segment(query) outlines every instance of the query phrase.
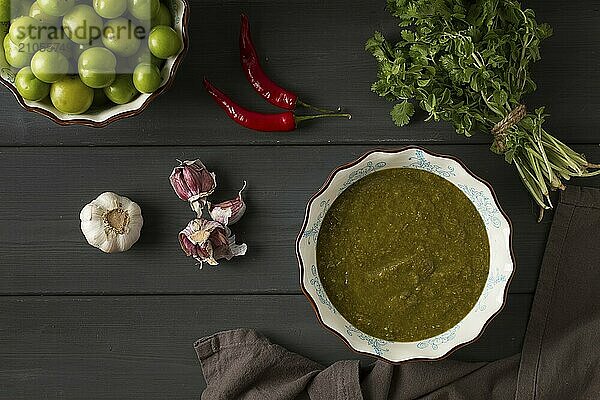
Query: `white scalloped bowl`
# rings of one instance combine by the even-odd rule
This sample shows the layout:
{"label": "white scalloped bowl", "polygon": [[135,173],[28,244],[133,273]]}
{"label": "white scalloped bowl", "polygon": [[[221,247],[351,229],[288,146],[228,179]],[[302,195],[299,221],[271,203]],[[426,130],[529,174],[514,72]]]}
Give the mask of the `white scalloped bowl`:
{"label": "white scalloped bowl", "polygon": [[[480,336],[488,322],[498,314],[504,305],[510,280],[513,274],[514,262],[511,245],[512,229],[509,220],[498,204],[496,197],[490,185],[470,172],[463,163],[454,157],[434,154],[415,146],[396,151],[372,151],[353,162],[338,168],[331,174],[324,185],[312,198],[307,207],[304,223],[296,243],[296,248],[300,269],[302,289],[314,308],[320,323],[336,334],[352,349],[360,353],[375,356],[391,362],[399,362],[419,359],[430,360],[441,359],[453,351],[475,340]],[[316,247],[319,230],[325,214],[338,196],[350,185],[373,172],[392,168],[413,168],[431,172],[449,181],[462,190],[475,206],[484,221],[490,245],[490,262],[488,278],[481,295],[474,308],[456,326],[437,336],[417,342],[392,342],[373,337],[361,331],[348,322],[335,308],[329,300],[320,281],[316,257]]]}
{"label": "white scalloped bowl", "polygon": [[[131,102],[123,105],[114,105],[104,109],[90,111],[80,115],[65,114],[59,111],[48,101],[37,102],[26,100],[18,93],[14,84],[17,69],[0,65],[0,82],[10,90],[22,107],[28,111],[44,115],[60,125],[83,125],[100,128],[104,127],[115,121],[140,114],[148,107],[150,103],[173,85],[176,73],[186,54],[189,47],[189,39],[188,28],[190,13],[190,8],[188,0],[167,0],[174,20],[174,29],[179,34],[183,44],[181,50],[177,55],[166,60],[161,70],[162,81],[160,87],[154,92],[150,94],[141,94]],[[0,44],[0,51],[4,51],[2,42]]]}

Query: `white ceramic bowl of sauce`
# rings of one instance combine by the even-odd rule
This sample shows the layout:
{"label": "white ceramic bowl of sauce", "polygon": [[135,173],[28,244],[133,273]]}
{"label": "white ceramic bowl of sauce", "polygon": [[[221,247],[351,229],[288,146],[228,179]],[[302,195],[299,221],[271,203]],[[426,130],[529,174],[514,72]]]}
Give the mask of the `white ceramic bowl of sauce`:
{"label": "white ceramic bowl of sauce", "polygon": [[[302,289],[315,310],[318,320],[328,329],[337,335],[352,349],[360,353],[375,356],[391,362],[399,362],[419,359],[432,360],[444,358],[453,351],[477,339],[487,325],[503,308],[514,268],[514,258],[511,245],[512,229],[509,219],[500,207],[490,184],[477,177],[459,160],[450,156],[434,154],[420,147],[410,147],[395,151],[371,151],[355,161],[335,169],[322,187],[309,201],[303,225],[297,240],[296,247],[300,270]],[[332,304],[323,288],[319,277],[316,252],[318,233],[326,213],[337,197],[349,186],[371,173],[390,168],[415,168],[433,173],[449,181],[461,190],[473,204],[484,222],[489,241],[490,255],[489,273],[483,290],[475,306],[457,325],[437,336],[415,342],[393,342],[373,337],[361,331],[348,322]]]}

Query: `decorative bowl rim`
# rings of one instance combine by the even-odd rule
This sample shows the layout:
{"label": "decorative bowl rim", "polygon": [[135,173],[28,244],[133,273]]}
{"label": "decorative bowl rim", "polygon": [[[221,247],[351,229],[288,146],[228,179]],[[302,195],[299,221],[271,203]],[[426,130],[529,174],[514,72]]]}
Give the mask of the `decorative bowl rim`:
{"label": "decorative bowl rim", "polygon": [[155,92],[151,93],[141,105],[135,109],[121,112],[113,115],[101,121],[94,121],[86,118],[62,119],[50,111],[33,105],[28,105],[19,93],[14,85],[4,79],[0,78],[0,83],[10,90],[22,108],[29,112],[40,114],[48,118],[57,124],[63,126],[79,125],[97,128],[103,128],[114,122],[127,118],[138,115],[145,111],[154,100],[173,86],[176,74],[188,51],[189,47],[189,30],[190,8],[189,0],[174,0],[183,4],[183,11],[181,23],[181,28],[183,47],[179,54],[176,57],[169,71],[169,76],[164,84],[159,87]]}
{"label": "decorative bowl rim", "polygon": [[[299,277],[301,290],[309,302],[321,326],[342,340],[347,347],[355,353],[372,357],[396,365],[408,362],[429,361],[439,361],[447,358],[456,351],[478,340],[483,334],[489,325],[505,308],[510,285],[515,273],[516,267],[513,245],[513,226],[511,220],[501,206],[492,185],[472,172],[463,161],[454,156],[436,153],[416,145],[410,145],[395,149],[376,148],[365,153],[353,161],[339,166],[330,173],[321,188],[310,197],[305,210],[303,224],[297,237],[295,250],[300,272]],[[419,150],[431,156],[452,160],[462,167],[468,175],[488,188],[492,196],[494,203],[501,215],[506,221],[508,225],[508,247],[512,269],[507,279],[503,292],[502,304],[483,324],[477,335],[472,339],[457,344],[438,357],[433,358],[425,357],[412,357],[404,360],[396,361],[376,353],[357,349],[353,346],[342,331],[329,326],[324,321],[316,301],[309,292],[304,283],[307,270],[300,249],[301,241],[308,225],[311,207],[315,200],[327,190],[338,173],[356,166],[375,153],[392,154],[397,154],[411,150]],[[357,332],[363,332],[356,328]]]}

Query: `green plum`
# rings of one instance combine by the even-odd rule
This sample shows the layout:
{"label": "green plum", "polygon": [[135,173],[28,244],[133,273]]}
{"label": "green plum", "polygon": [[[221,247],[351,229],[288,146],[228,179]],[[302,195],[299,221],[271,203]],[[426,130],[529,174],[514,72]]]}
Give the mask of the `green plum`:
{"label": "green plum", "polygon": [[47,40],[47,29],[41,22],[29,16],[22,16],[13,20],[10,26],[8,34],[12,42],[18,45],[24,45],[19,49],[22,51],[26,51],[32,53],[39,50],[40,43],[45,43]]}
{"label": "green plum", "polygon": [[93,0],[93,7],[97,14],[104,18],[109,19],[113,19],[119,17],[125,13],[127,9],[127,0]]}
{"label": "green plum", "polygon": [[119,56],[129,57],[137,53],[140,47],[141,43],[140,31],[135,27],[131,23],[131,21],[125,18],[118,18],[109,21],[105,24],[102,39],[104,46]]}
{"label": "green plum", "polygon": [[43,12],[39,6],[37,1],[31,5],[29,12],[29,16],[41,22],[51,25],[59,25],[59,17],[50,15]]}
{"label": "green plum", "polygon": [[94,89],[94,95],[92,104],[91,108],[100,108],[104,106],[108,103],[109,103],[109,99],[108,98],[104,92],[104,89]]}
{"label": "green plum", "polygon": [[[11,64],[7,61],[5,51],[3,50],[1,51],[0,52],[0,74],[2,74],[3,73],[5,69],[10,70],[13,68]],[[2,77],[3,78],[4,78],[3,74]],[[4,39],[1,40],[4,41]]]}
{"label": "green plum", "polygon": [[139,20],[144,21],[149,21],[154,18],[159,14],[160,8],[160,0],[128,0],[128,7],[129,11],[133,16]]}
{"label": "green plum", "polygon": [[65,55],[57,51],[45,50],[41,50],[36,52],[31,60],[31,69],[35,76],[40,80],[47,83],[53,83],[62,79],[69,71],[69,61]]}
{"label": "green plum", "polygon": [[62,24],[66,34],[72,41],[78,44],[92,44],[102,36],[103,22],[102,18],[97,14],[92,7],[84,4],[81,4],[74,7],[64,16]]}
{"label": "green plum", "polygon": [[152,19],[152,23],[151,26],[154,27],[160,25],[172,26],[172,17],[170,12],[168,8],[165,4],[161,3],[159,11],[156,17]]}
{"label": "green plum", "polygon": [[49,15],[58,17],[63,16],[72,9],[75,5],[75,0],[37,0],[39,6],[41,10],[45,13]]}
{"label": "green plum", "polygon": [[135,86],[134,87],[133,79],[131,74],[122,74],[117,76],[117,77],[113,83],[104,89],[104,92],[109,99],[113,102],[117,104],[126,104],[132,101],[139,93]]}
{"label": "green plum", "polygon": [[146,93],[151,93],[157,90],[160,86],[162,82],[162,78],[158,67],[152,64],[148,63],[142,63],[137,66],[134,71],[133,76],[133,82],[135,87],[139,92]]}
{"label": "green plum", "polygon": [[50,91],[50,85],[38,79],[33,73],[31,67],[24,67],[17,73],[14,84],[18,92],[24,99],[32,101],[39,101],[47,97]]}
{"label": "green plum", "polygon": [[16,68],[22,68],[29,65],[33,55],[34,54],[19,50],[19,46],[15,44],[10,40],[10,36],[6,35],[3,41],[4,48],[6,61],[12,66]]}
{"label": "green plum", "polygon": [[160,25],[151,30],[148,40],[148,46],[153,55],[161,59],[167,59],[179,53],[182,45],[181,39],[175,30],[168,26]]}
{"label": "green plum", "polygon": [[94,95],[94,90],[83,83],[78,76],[68,75],[58,81],[52,84],[50,90],[50,96],[52,103],[57,110],[66,114],[81,114],[87,111],[90,107],[93,101]]}
{"label": "green plum", "polygon": [[80,77],[83,83],[92,88],[103,88],[108,86],[114,81],[116,73],[117,60],[114,54],[108,49],[101,47],[94,47],[84,51],[80,56],[78,62],[78,69]]}

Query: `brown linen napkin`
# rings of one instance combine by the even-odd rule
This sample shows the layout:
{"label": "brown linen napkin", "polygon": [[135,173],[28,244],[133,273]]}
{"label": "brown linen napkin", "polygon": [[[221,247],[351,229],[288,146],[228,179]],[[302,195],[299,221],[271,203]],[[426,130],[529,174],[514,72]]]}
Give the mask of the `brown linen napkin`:
{"label": "brown linen napkin", "polygon": [[571,187],[561,194],[561,200],[555,214],[544,257],[524,342],[518,378],[517,400],[536,399],[587,399],[600,400],[600,189]]}
{"label": "brown linen napkin", "polygon": [[469,363],[446,360],[435,363],[427,362],[405,363],[397,367],[379,360],[360,377],[358,361],[339,361],[327,368],[273,344],[252,330],[240,329],[219,333],[196,342],[195,347],[201,363],[207,386],[201,398],[205,400],[283,400],[300,399],[323,400],[342,400],[467,399],[471,400],[508,399],[513,397],[519,360],[518,356],[490,363]]}
{"label": "brown linen napkin", "polygon": [[361,373],[358,361],[340,361],[327,368],[273,344],[252,330],[243,329],[219,333],[196,342],[195,347],[208,385],[201,399],[218,400],[286,400],[291,399],[332,400],[408,400],[413,399],[438,400],[499,400],[510,399],[527,400],[600,399],[600,245],[600,189],[570,187],[563,193],[555,215],[546,250],[523,348],[522,354],[489,363],[467,363],[448,360],[436,362],[410,362],[395,366],[379,361]]}
{"label": "brown linen napkin", "polygon": [[359,369],[359,361],[340,361],[325,369],[319,364],[286,350],[282,347],[272,343],[252,330],[240,329],[220,333],[197,341],[195,347],[208,386],[202,395],[202,399],[248,399],[258,399],[281,400],[310,398],[314,400],[353,399],[361,399],[361,389],[358,381]]}

